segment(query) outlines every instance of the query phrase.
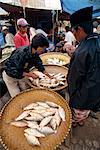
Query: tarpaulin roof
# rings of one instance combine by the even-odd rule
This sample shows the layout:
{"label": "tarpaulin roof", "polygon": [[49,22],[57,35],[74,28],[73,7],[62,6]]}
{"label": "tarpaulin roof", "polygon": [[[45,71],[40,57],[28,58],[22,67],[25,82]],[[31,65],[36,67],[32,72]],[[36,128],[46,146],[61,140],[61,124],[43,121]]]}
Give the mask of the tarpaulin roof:
{"label": "tarpaulin roof", "polygon": [[61,10],[61,5],[60,0],[0,0],[0,1],[4,3],[8,3],[16,6],[24,6],[25,3],[25,7],[30,8],[38,9],[51,10]]}
{"label": "tarpaulin roof", "polygon": [[8,15],[8,12],[7,12],[3,9],[0,7],[0,15]]}
{"label": "tarpaulin roof", "polygon": [[80,9],[83,8],[90,6],[93,6],[93,17],[97,17],[100,16],[100,0],[59,0],[61,1],[62,9],[66,12],[70,14],[71,14]]}

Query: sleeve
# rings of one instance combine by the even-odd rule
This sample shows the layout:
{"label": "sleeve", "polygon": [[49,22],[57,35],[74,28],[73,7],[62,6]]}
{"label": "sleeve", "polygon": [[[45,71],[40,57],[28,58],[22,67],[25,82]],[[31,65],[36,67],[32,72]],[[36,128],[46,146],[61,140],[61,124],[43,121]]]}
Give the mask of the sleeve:
{"label": "sleeve", "polygon": [[87,52],[83,53],[82,53],[76,56],[73,57],[75,58],[72,58],[69,71],[68,74],[67,81],[68,79],[68,88],[70,96],[74,94],[81,86],[83,81],[84,81],[86,73],[87,67],[86,68],[87,64],[86,66],[87,62],[88,54]]}
{"label": "sleeve", "polygon": [[19,53],[16,53],[16,52],[12,54],[10,58],[9,57],[5,64],[5,70],[8,75],[14,78],[20,79],[23,78],[23,70],[25,62],[25,56],[23,54]]}
{"label": "sleeve", "polygon": [[45,69],[43,65],[42,61],[38,54],[35,54],[34,63],[35,67],[40,71],[43,72]]}

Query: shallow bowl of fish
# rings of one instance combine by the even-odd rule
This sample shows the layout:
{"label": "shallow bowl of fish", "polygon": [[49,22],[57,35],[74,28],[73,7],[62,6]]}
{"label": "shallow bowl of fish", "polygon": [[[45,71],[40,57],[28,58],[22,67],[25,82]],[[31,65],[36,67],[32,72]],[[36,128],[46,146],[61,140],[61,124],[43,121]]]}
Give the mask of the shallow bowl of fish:
{"label": "shallow bowl of fish", "polygon": [[39,78],[35,79],[34,79],[30,77],[28,78],[27,83],[28,83],[30,87],[35,88],[46,88],[44,89],[48,88],[51,89],[55,91],[58,91],[63,89],[67,87],[67,79],[66,81],[68,70],[67,68],[63,66],[49,65],[44,65],[46,72],[48,72],[51,77],[52,77],[51,79],[47,76],[43,74],[43,73],[36,70],[35,68],[32,70],[31,71],[36,74]]}
{"label": "shallow bowl of fish", "polygon": [[64,66],[68,64],[69,64],[70,60],[70,56],[67,55],[69,54],[66,54],[58,52],[50,52],[42,54],[41,53],[40,57],[42,60],[44,65],[48,65],[47,64],[51,65],[55,65]]}
{"label": "shallow bowl of fish", "polygon": [[67,102],[64,99],[64,98],[54,91],[42,89],[32,89],[21,93],[8,101],[1,111],[0,116],[0,141],[3,146],[6,150],[36,150],[52,150],[57,148],[64,140],[68,136],[71,126],[71,112]]}

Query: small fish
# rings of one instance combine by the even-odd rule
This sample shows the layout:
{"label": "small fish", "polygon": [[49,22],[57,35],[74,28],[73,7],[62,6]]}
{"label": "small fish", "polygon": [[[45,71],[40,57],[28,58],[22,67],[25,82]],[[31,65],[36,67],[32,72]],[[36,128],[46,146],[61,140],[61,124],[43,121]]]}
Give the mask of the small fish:
{"label": "small fish", "polygon": [[45,137],[45,135],[41,133],[37,130],[35,129],[28,128],[24,130],[24,132],[30,135],[32,135],[36,137]]}
{"label": "small fish", "polygon": [[55,131],[51,128],[47,126],[43,127],[38,128],[38,130],[42,133],[46,135],[56,133],[56,131]]}
{"label": "small fish", "polygon": [[35,136],[27,134],[28,133],[24,133],[25,136],[29,144],[34,146],[35,145],[40,146],[40,142],[39,141]]}
{"label": "small fish", "polygon": [[37,118],[35,119],[39,121],[42,120],[44,118],[41,114],[32,112],[30,112],[30,115],[35,118]]}
{"label": "small fish", "polygon": [[61,121],[61,120],[58,109],[57,108],[55,115],[54,116],[57,126],[59,126]]}
{"label": "small fish", "polygon": [[54,103],[55,102],[46,101],[47,104],[52,107],[58,107],[60,106]]}
{"label": "small fish", "polygon": [[41,106],[46,108],[50,108],[50,106],[47,106],[49,105],[44,102],[37,102],[37,104]]}
{"label": "small fish", "polygon": [[51,115],[55,114],[56,110],[56,109],[51,108],[49,109],[48,109],[44,112],[42,114],[43,117],[51,116]]}
{"label": "small fish", "polygon": [[26,122],[22,121],[14,121],[9,124],[17,127],[26,127],[28,124]]}
{"label": "small fish", "polygon": [[29,115],[30,111],[25,111],[19,115],[15,120],[16,121],[22,120],[23,119]]}
{"label": "small fish", "polygon": [[61,81],[60,82],[59,81],[60,85],[65,85],[65,83]]}
{"label": "small fish", "polygon": [[57,126],[55,117],[53,116],[50,122],[51,127],[55,130]]}
{"label": "small fish", "polygon": [[44,118],[43,117],[39,118],[36,116],[31,116],[24,118],[29,121],[40,121]]}
{"label": "small fish", "polygon": [[42,106],[38,106],[34,107],[35,110],[39,110],[48,109]]}
{"label": "small fish", "polygon": [[30,112],[41,114],[46,112],[46,109],[43,109],[39,110],[33,110]]}
{"label": "small fish", "polygon": [[60,105],[58,110],[59,112],[59,114],[60,116],[63,121],[65,121],[65,111],[64,110]]}
{"label": "small fish", "polygon": [[50,121],[52,118],[52,116],[49,116],[45,118],[40,122],[39,126],[42,127],[46,126]]}
{"label": "small fish", "polygon": [[26,110],[35,109],[33,108],[39,105],[36,103],[32,103],[30,104],[23,109]]}
{"label": "small fish", "polygon": [[40,79],[41,78],[45,76],[45,74],[42,74],[44,73],[37,71],[32,72],[37,75],[37,77],[38,75]]}
{"label": "small fish", "polygon": [[28,127],[33,128],[38,128],[39,126],[37,122],[33,121],[26,121]]}

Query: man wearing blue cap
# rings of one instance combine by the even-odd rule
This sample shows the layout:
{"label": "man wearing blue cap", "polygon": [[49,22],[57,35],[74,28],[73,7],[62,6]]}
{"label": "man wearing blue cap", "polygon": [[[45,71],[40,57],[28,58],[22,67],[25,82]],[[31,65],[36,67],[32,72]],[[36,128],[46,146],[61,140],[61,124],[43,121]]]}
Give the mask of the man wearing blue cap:
{"label": "man wearing blue cap", "polygon": [[74,128],[77,124],[79,125],[83,125],[91,110],[97,112],[100,107],[100,37],[97,33],[93,33],[92,13],[92,11],[93,7],[88,7],[79,10],[72,14],[70,18],[71,25],[73,33],[76,39],[79,44],[72,56],[69,69],[68,76],[67,81],[68,79],[68,89],[70,98],[70,102],[69,103],[72,110],[72,114],[73,118],[72,118]]}

